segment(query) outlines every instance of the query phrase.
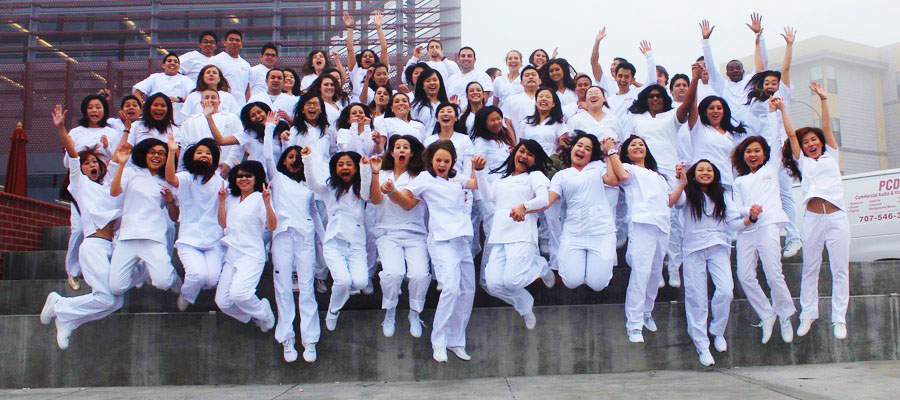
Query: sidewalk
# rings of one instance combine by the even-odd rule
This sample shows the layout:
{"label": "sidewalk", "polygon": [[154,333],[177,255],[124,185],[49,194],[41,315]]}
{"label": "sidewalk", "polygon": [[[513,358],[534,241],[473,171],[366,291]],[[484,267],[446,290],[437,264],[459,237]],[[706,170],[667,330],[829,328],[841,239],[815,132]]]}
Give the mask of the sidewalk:
{"label": "sidewalk", "polygon": [[345,399],[387,400],[443,398],[514,399],[582,399],[603,398],[626,399],[742,399],[894,399],[900,392],[900,361],[717,369],[701,371],[662,371],[614,374],[493,378],[452,381],[386,382],[247,386],[178,386],[0,390],[0,399],[44,399],[212,399],[216,400],[249,399]]}

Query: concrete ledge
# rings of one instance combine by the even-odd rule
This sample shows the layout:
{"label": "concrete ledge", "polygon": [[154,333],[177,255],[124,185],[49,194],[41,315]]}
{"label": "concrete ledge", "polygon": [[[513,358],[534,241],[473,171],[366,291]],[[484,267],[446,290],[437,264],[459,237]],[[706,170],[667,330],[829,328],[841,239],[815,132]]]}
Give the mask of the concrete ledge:
{"label": "concrete ledge", "polygon": [[[0,317],[0,357],[5,363],[0,372],[0,388],[47,387],[218,384],[274,384],[292,382],[385,381],[620,372],[667,369],[701,369],[693,345],[686,333],[683,305],[658,304],[654,313],[660,331],[644,335],[647,343],[640,345],[628,343],[624,330],[624,311],[621,305],[538,306],[536,330],[526,331],[522,319],[510,307],[475,309],[468,330],[471,362],[462,362],[451,355],[449,363],[439,364],[432,360],[428,328],[419,340],[408,335],[405,319],[400,316],[395,337],[385,339],[380,333],[381,313],[370,311],[345,311],[335,332],[324,331],[318,346],[319,362],[285,364],[271,332],[263,335],[253,324],[242,324],[220,313],[156,314],[115,314],[106,319],[86,324],[74,333],[69,350],[57,350],[53,326],[41,326],[36,315]],[[833,339],[828,321],[829,298],[820,301],[823,318],[815,323],[809,335],[784,345],[777,332],[768,345],[759,344],[759,331],[748,326],[757,319],[746,301],[734,301],[728,331],[729,351],[723,354],[713,352],[718,368],[740,366],[797,364],[899,359],[900,349],[900,302],[896,296],[853,296],[848,313],[849,339],[842,341]],[[422,316],[431,326],[432,311],[426,311]]]}

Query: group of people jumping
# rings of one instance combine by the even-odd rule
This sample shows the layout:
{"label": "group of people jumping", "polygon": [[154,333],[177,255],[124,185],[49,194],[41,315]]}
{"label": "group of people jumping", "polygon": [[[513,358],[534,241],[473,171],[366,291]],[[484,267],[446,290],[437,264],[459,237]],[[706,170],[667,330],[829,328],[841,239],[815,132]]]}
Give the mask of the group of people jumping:
{"label": "group of people jumping", "polygon": [[[709,336],[718,352],[727,352],[726,327],[733,297],[732,242],[736,241],[738,281],[760,320],[762,344],[770,340],[777,321],[783,342],[793,341],[795,305],[782,273],[782,259],[803,250],[798,336],[805,336],[818,316],[818,279],[823,247],[827,247],[833,280],[831,321],[836,339],[847,337],[849,227],[844,204],[837,143],[829,123],[827,92],[814,81],[809,88],[821,99],[822,127],[794,128],[788,109],[794,85],[789,74],[795,30],[784,28],[785,58],[780,71],[768,70],[761,18],[754,13],[749,24],[755,39],[755,68],[748,74],[739,60],[728,61],[724,77],[716,66],[710,44],[714,26],[701,22],[702,54],[686,74],[670,74],[655,61],[649,41],[640,43],[650,74],[639,82],[634,64],[617,56],[607,71],[598,62],[605,29],[598,31],[592,51],[590,74],[576,72],[565,59],[537,49],[525,61],[518,50],[506,54],[507,72],[475,70],[475,50],[463,46],[455,62],[445,57],[439,39],[417,47],[404,68],[391,66],[380,13],[373,17],[381,52],[354,49],[355,20],[345,13],[347,68],[336,52],[311,51],[301,72],[277,66],[278,46],[266,44],[255,67],[241,57],[242,32],[227,31],[219,54],[215,32],[201,33],[197,52],[165,55],[161,71],[136,84],[113,119],[107,92],[84,97],[77,128],[66,129],[67,110],[57,104],[51,115],[64,148],[68,179],[60,192],[72,203],[72,230],[65,264],[71,287],[78,289],[81,275],[93,292],[72,298],[50,293],[39,318],[47,325],[55,320],[57,344],[66,350],[73,330],[85,322],[101,319],[122,307],[125,292],[145,283],[178,293],[177,310],[189,310],[202,290],[215,290],[215,302],[222,312],[242,322],[254,321],[264,333],[272,329],[288,363],[298,359],[293,321],[298,311],[303,360],[314,363],[321,334],[316,292],[332,292],[324,317],[326,330],[334,331],[349,296],[373,294],[376,272],[382,293],[383,335],[394,336],[401,285],[407,280],[409,335],[423,336],[422,314],[432,279],[440,292],[430,332],[434,361],[447,362],[448,351],[467,361],[466,332],[477,286],[514,307],[528,330],[536,327],[534,300],[526,287],[539,279],[549,288],[559,279],[568,289],[586,285],[596,292],[608,287],[622,245],[630,272],[625,302],[626,334],[630,342],[643,343],[643,331],[657,331],[652,312],[659,287],[684,285],[687,328],[703,366],[713,365]],[[255,293],[268,259],[272,262],[276,308]],[[798,221],[790,185],[801,181],[803,217]],[[764,294],[755,271],[760,260],[771,295]],[[172,263],[175,251],[184,269],[183,279]],[[716,287],[709,301],[707,276]]]}

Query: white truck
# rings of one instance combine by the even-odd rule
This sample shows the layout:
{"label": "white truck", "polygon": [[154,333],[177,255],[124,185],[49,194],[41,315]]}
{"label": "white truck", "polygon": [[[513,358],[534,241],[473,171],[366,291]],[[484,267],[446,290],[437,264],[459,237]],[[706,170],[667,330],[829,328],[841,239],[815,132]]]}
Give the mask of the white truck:
{"label": "white truck", "polygon": [[[850,262],[866,262],[890,259],[900,259],[900,168],[843,176],[845,206],[851,231]],[[802,207],[802,196],[799,183],[793,186],[794,198],[797,203],[797,220],[799,228],[805,208]]]}

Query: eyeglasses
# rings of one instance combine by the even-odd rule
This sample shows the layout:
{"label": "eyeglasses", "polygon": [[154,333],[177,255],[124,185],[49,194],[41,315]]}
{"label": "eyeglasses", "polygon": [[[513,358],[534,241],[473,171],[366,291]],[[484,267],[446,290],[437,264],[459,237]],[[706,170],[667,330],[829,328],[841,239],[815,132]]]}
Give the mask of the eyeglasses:
{"label": "eyeglasses", "polygon": [[148,155],[155,156],[166,156],[168,152],[164,151],[154,151],[150,150],[152,151],[148,151]]}
{"label": "eyeglasses", "polygon": [[254,178],[254,175],[250,174],[240,173],[236,175],[236,178],[240,179],[241,178]]}
{"label": "eyeglasses", "polygon": [[216,44],[216,41],[214,40],[203,40],[199,43],[204,44]]}
{"label": "eyeglasses", "polygon": [[662,95],[661,95],[657,93],[652,93],[648,95],[648,99],[659,99],[663,98]]}

